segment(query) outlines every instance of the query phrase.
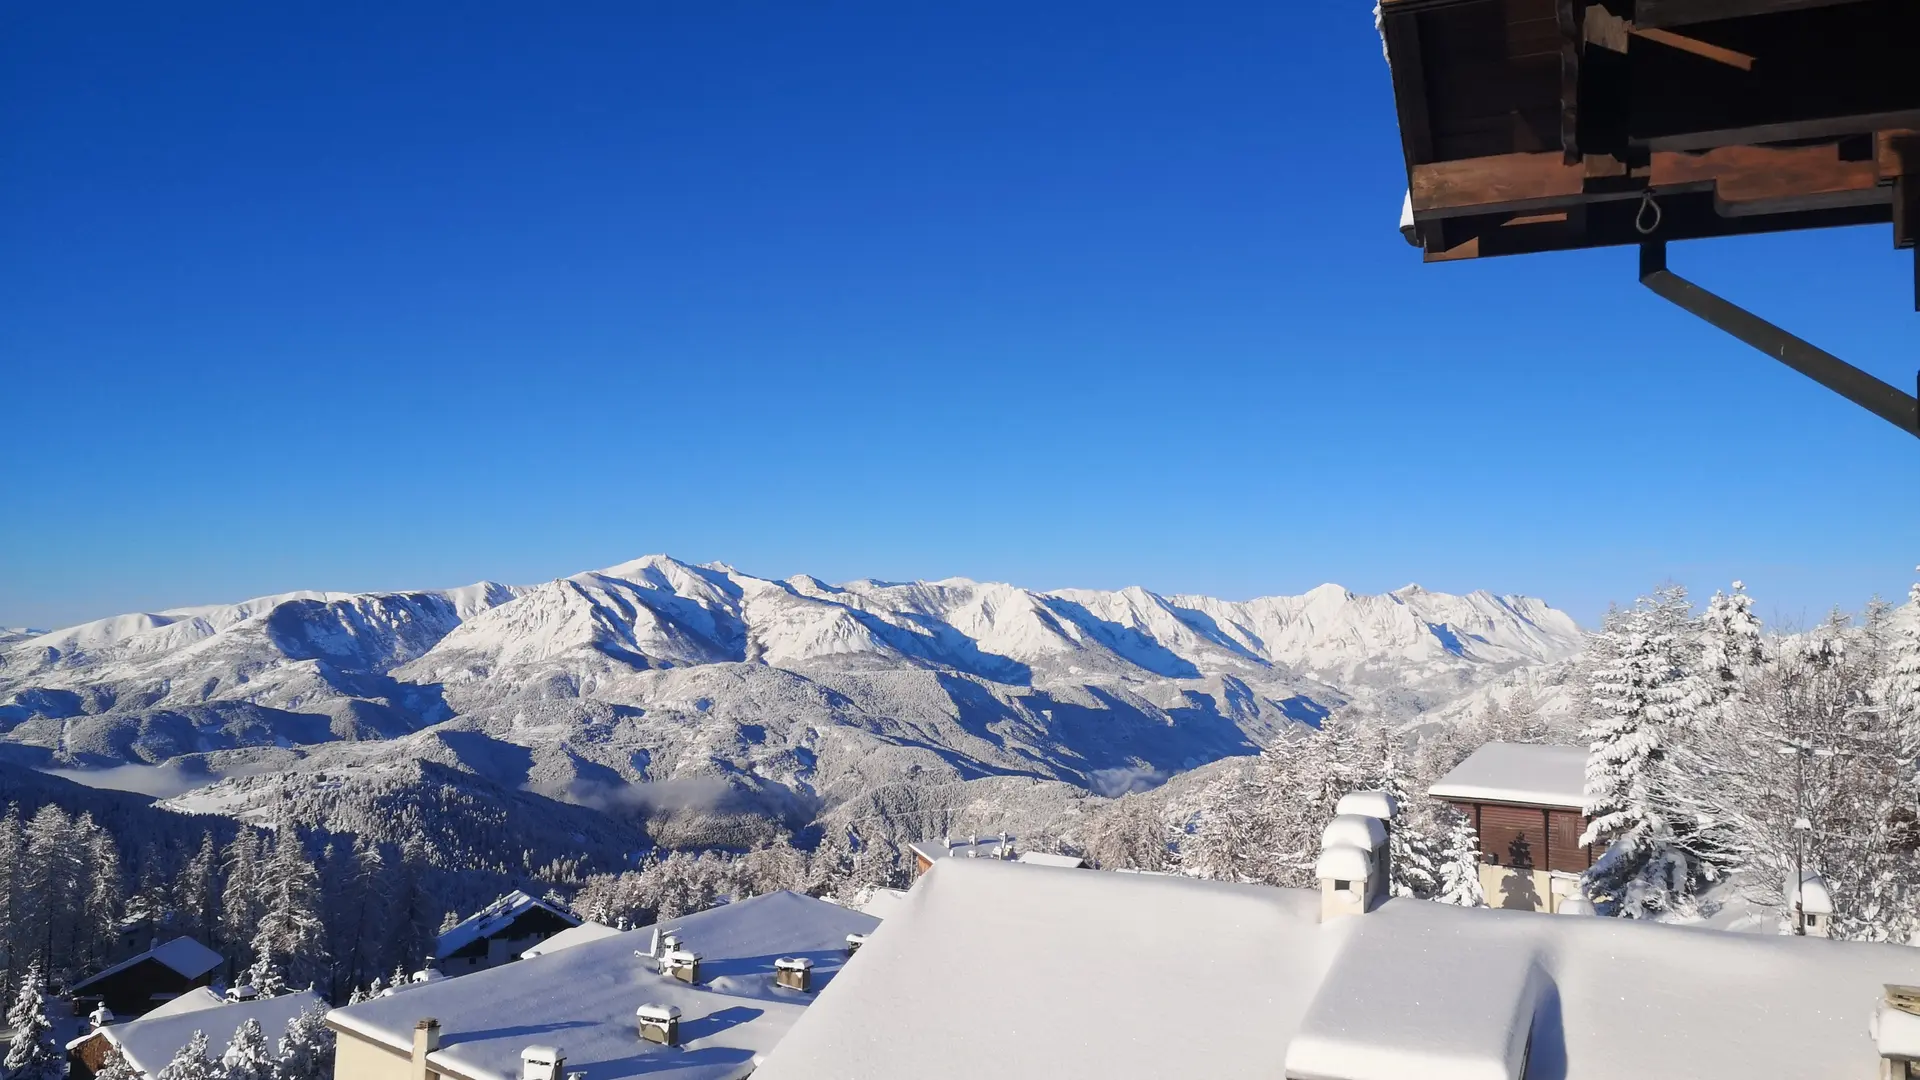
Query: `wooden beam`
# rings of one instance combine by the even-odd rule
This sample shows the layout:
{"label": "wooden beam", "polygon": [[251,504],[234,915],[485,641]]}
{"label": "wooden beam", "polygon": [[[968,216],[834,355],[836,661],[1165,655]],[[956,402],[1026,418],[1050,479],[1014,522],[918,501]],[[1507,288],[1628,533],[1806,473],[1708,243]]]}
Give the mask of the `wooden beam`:
{"label": "wooden beam", "polygon": [[1676,49],[1747,72],[1752,72],[1755,61],[1752,56],[1667,30],[1655,28],[1636,28],[1631,31],[1632,35]]}
{"label": "wooden beam", "polygon": [[1577,201],[1583,190],[1585,171],[1581,165],[1568,165],[1559,151],[1544,153],[1516,154],[1416,165],[1412,171],[1411,192],[1414,214],[1444,216],[1556,208],[1570,201]]}
{"label": "wooden beam", "polygon": [[1855,0],[1636,0],[1634,18],[1636,25],[1655,28],[1676,26],[1836,5]]}
{"label": "wooden beam", "polygon": [[1575,0],[1555,0],[1556,23],[1560,39],[1560,139],[1564,163],[1574,165],[1581,161],[1578,133],[1579,74],[1584,35]]}

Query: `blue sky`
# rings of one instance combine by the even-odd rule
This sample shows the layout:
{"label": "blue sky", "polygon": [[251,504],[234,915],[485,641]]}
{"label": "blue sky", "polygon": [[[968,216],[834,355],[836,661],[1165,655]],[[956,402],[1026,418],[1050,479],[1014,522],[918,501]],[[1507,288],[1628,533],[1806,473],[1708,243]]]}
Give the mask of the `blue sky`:
{"label": "blue sky", "polygon": [[[1704,591],[1742,576],[1775,620],[1904,592],[1920,553],[1920,444],[1646,294],[1626,249],[1426,267],[1394,231],[1404,180],[1386,72],[1365,4],[988,4],[373,4],[11,5],[0,17],[0,447],[0,625],[58,625],[113,613],[303,588],[348,590],[541,580],[657,550],[770,575],[986,578],[1038,587],[1138,585],[1240,598],[1336,581],[1367,592],[1404,585],[1535,593],[1593,623],[1604,608],[1670,578]],[[1674,267],[1904,387],[1919,360],[1910,267],[1882,228],[1678,246]]]}

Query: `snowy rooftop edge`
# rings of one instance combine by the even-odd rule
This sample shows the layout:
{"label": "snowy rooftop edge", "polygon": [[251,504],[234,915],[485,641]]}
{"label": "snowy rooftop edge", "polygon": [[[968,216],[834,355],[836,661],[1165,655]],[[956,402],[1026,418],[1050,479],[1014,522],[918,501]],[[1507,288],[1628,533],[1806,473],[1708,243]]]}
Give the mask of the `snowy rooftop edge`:
{"label": "snowy rooftop edge", "polygon": [[1541,744],[1486,743],[1432,785],[1428,795],[1443,799],[1513,803],[1583,810],[1585,803],[1585,770],[1587,751],[1584,747]]}

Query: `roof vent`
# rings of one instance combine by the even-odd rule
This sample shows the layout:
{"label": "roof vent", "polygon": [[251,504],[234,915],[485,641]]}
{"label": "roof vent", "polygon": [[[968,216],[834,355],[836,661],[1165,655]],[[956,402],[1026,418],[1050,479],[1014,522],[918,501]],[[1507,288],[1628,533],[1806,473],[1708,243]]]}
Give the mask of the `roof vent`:
{"label": "roof vent", "polygon": [[783,958],[775,960],[775,985],[803,992],[811,992],[811,973],[813,965],[812,960],[805,958]]}
{"label": "roof vent", "polygon": [[88,1015],[89,1021],[93,1028],[97,1029],[112,1023],[115,1018],[114,1012],[103,1002],[93,1009]]}
{"label": "roof vent", "polygon": [[521,1080],[564,1080],[565,1058],[560,1048],[552,1046],[532,1045],[521,1050],[522,1069]]}
{"label": "roof vent", "polygon": [[1880,1076],[1900,1080],[1920,1076],[1916,1063],[1920,1063],[1920,987],[1889,984],[1884,986],[1884,996],[1870,1024],[1870,1031],[1883,1064]]}
{"label": "roof vent", "polygon": [[851,956],[867,943],[868,935],[856,933],[848,933],[845,939],[847,956]]}
{"label": "roof vent", "polygon": [[422,969],[413,973],[410,981],[417,984],[436,981],[445,977],[441,970],[438,958],[432,955],[427,955],[424,960]]}
{"label": "roof vent", "polygon": [[660,963],[660,970],[662,974],[689,984],[697,983],[699,979],[699,971],[700,955],[687,950],[672,948],[663,953]]}
{"label": "roof vent", "polygon": [[226,993],[227,1000],[231,1002],[251,1001],[257,999],[259,995],[257,990],[251,983],[243,983],[229,988]]}
{"label": "roof vent", "polygon": [[639,1035],[642,1040],[670,1047],[679,1045],[679,1021],[681,1014],[679,1008],[671,1005],[643,1004],[635,1011]]}

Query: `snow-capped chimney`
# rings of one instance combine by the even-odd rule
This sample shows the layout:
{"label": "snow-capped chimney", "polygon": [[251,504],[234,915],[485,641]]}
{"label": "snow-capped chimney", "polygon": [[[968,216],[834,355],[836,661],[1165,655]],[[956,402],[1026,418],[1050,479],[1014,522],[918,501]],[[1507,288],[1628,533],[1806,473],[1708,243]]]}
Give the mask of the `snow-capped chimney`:
{"label": "snow-capped chimney", "polygon": [[114,1014],[103,1001],[88,1014],[89,1021],[93,1029],[98,1029],[112,1023],[116,1019]]}
{"label": "snow-capped chimney", "polygon": [[1879,1080],[1909,1080],[1920,1072],[1920,1039],[1920,987],[1885,984],[1883,998],[1869,1024],[1869,1030],[1881,1059]]}
{"label": "snow-capped chimney", "polygon": [[258,998],[258,991],[251,983],[243,983],[230,987],[226,992],[227,1001],[234,1002],[252,1001]]}
{"label": "snow-capped chimney", "polygon": [[440,1025],[438,1019],[429,1017],[417,1020],[414,1032],[409,1075],[412,1080],[428,1080],[432,1074],[429,1069],[427,1056],[438,1050],[440,1045]]}
{"label": "snow-capped chimney", "polygon": [[849,958],[867,943],[867,934],[850,933],[845,936],[846,952]]}
{"label": "snow-capped chimney", "polygon": [[681,1013],[677,1007],[670,1005],[643,1004],[636,1009],[636,1019],[639,1037],[643,1040],[671,1047],[679,1044],[679,1021]]}
{"label": "snow-capped chimney", "polygon": [[1352,815],[1372,818],[1380,823],[1384,840],[1375,851],[1375,862],[1378,872],[1382,900],[1389,889],[1392,876],[1390,859],[1393,822],[1398,810],[1397,802],[1386,791],[1369,790],[1348,793],[1339,800],[1335,809],[1336,816]]}
{"label": "snow-capped chimney", "polygon": [[521,1053],[522,1066],[521,1080],[564,1080],[564,1070],[565,1058],[560,1048],[552,1046],[532,1045],[524,1048]]}
{"label": "snow-capped chimney", "polygon": [[660,963],[660,973],[688,984],[698,983],[700,955],[688,950],[673,948],[663,953]]}
{"label": "snow-capped chimney", "polygon": [[[1385,823],[1371,814],[1345,813],[1335,817],[1322,832],[1320,856],[1315,864],[1322,896],[1321,917],[1323,922],[1346,916],[1363,914],[1377,906],[1387,895],[1386,855],[1387,835]],[[1344,799],[1342,806],[1354,807]],[[1378,809],[1378,804],[1365,808]]]}
{"label": "snow-capped chimney", "polygon": [[811,981],[812,960],[805,958],[789,958],[783,957],[777,959],[775,965],[776,985],[803,992],[812,992]]}
{"label": "snow-capped chimney", "polygon": [[997,850],[997,857],[1004,860],[1011,858],[1010,849],[1010,839],[1007,833],[1003,830],[998,834],[999,844]]}

